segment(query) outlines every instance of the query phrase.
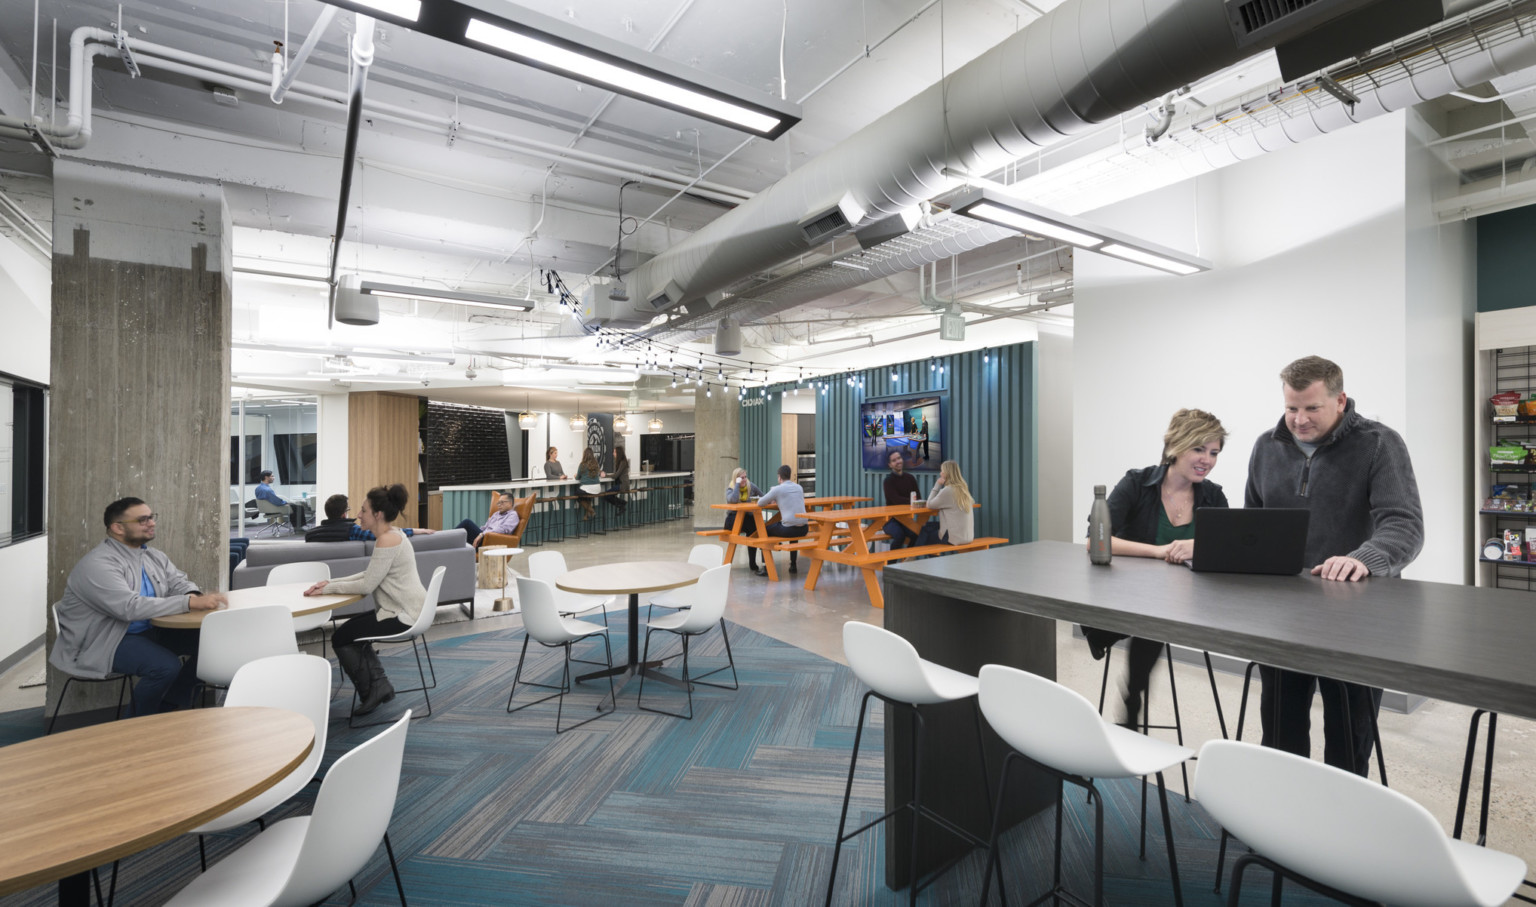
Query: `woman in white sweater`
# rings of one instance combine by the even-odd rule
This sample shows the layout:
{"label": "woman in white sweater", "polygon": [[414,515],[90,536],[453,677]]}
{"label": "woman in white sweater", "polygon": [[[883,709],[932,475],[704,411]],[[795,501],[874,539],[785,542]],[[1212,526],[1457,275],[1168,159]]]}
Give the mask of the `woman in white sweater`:
{"label": "woman in white sweater", "polygon": [[937,511],[937,515],[925,524],[918,536],[917,545],[944,543],[952,545],[964,544],[974,540],[973,498],[955,460],[946,460],[941,464],[940,473],[926,501],[927,506]]}
{"label": "woman in white sweater", "polygon": [[358,524],[376,536],[373,551],[365,572],[315,583],[304,594],[373,594],[377,610],[350,618],[334,633],[333,642],[338,662],[356,687],[360,701],[355,713],[363,716],[394,697],[394,690],[370,642],[357,644],[359,638],[389,635],[405,631],[416,621],[425,602],[426,590],[421,583],[409,537],[391,525],[408,502],[408,493],[402,484],[371,488],[359,511]]}

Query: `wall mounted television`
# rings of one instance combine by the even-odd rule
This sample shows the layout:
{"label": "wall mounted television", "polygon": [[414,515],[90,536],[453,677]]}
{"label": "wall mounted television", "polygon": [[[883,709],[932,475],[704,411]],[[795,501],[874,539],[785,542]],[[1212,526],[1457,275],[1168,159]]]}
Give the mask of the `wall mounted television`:
{"label": "wall mounted television", "polygon": [[929,392],[867,399],[860,404],[860,444],[862,467],[868,470],[888,471],[890,454],[899,452],[905,461],[905,471],[937,473],[946,455],[945,437],[948,400],[948,392]]}

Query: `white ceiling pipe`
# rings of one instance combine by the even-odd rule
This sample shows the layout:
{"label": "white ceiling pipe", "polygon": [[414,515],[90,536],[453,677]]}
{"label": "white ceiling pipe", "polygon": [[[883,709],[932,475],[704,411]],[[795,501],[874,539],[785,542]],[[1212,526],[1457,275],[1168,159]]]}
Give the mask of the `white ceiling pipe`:
{"label": "white ceiling pipe", "polygon": [[[275,78],[269,97],[276,104],[281,104],[286,94],[291,88],[300,70],[304,65],[337,11],[337,7],[328,4],[323,6],[319,17],[291,62],[284,66],[280,77]],[[279,62],[282,55],[275,53]]]}
{"label": "white ceiling pipe", "polygon": [[[1151,101],[1273,45],[1260,42],[1239,50],[1232,34],[1224,0],[1069,0],[729,213],[637,268],[634,284],[642,299],[654,298],[671,284],[682,288],[684,297],[672,303],[692,302],[797,256],[809,247],[797,223],[825,200],[850,194],[871,222],[952,188],[945,167],[979,174]],[[1300,23],[1310,14],[1304,11],[1293,14]]]}

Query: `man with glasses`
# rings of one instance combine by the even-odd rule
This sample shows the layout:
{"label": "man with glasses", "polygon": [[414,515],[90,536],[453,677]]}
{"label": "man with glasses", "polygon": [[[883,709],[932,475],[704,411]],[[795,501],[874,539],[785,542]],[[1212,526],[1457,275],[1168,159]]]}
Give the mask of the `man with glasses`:
{"label": "man with glasses", "polygon": [[148,548],[156,534],[156,515],[143,500],[127,496],[107,506],[103,516],[107,537],[80,560],[71,572],[58,611],[58,636],[49,661],[58,668],[78,676],[102,676],[110,672],[137,676],[132,699],[133,715],[147,715],[189,706],[196,677],[198,631],[157,628],[151,624],[152,618],[195,610],[213,610],[228,603],[224,593],[202,593],[163,553]]}
{"label": "man with glasses", "polygon": [[256,498],[277,506],[285,506],[290,508],[292,527],[294,531],[298,531],[308,524],[309,520],[308,508],[306,503],[297,501],[287,501],[277,494],[272,485],[275,480],[275,473],[271,470],[263,470],[260,474],[260,483],[256,486],[254,493]]}

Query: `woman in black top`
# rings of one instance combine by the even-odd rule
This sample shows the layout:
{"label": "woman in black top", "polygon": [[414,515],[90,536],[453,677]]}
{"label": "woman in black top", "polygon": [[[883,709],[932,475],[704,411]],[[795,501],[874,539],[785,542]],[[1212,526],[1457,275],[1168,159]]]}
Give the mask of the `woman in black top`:
{"label": "woman in black top", "polygon": [[629,491],[629,477],[630,465],[623,445],[614,447],[614,459],[613,484],[609,494],[603,497],[608,503],[616,508],[620,516],[624,515],[627,508],[626,496]]}
{"label": "woman in black top", "polygon": [[[1179,566],[1193,556],[1196,509],[1229,506],[1220,486],[1206,478],[1215,465],[1227,433],[1217,417],[1201,410],[1181,409],[1173,415],[1164,438],[1163,457],[1157,465],[1128,471],[1108,497],[1112,527],[1111,550],[1116,556],[1157,557]],[[1126,726],[1135,727],[1148,696],[1150,675],[1165,644],[1157,641],[1131,637],[1125,696]],[[1102,659],[1109,648],[1128,635],[1083,626],[1094,659]]]}

